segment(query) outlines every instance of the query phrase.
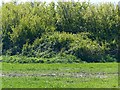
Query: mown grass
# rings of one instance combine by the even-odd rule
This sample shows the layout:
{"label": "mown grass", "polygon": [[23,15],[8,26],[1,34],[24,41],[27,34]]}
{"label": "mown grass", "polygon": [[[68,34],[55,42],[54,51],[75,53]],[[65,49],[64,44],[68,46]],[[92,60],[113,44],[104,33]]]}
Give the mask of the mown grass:
{"label": "mown grass", "polygon": [[34,64],[26,64],[10,63],[3,63],[2,66],[3,73],[4,71],[7,72],[26,72],[24,73],[28,72],[32,72],[30,71],[35,72],[40,72],[38,71],[43,72],[44,72],[44,73],[49,71],[52,72],[50,71],[55,72],[82,72],[80,71],[88,72],[92,72],[90,73],[95,72],[93,73],[100,72],[105,72],[109,73],[112,72],[110,73],[118,72],[118,63],[82,63],[76,64],[78,63],[70,64],[57,63],[49,64],[38,64],[40,63]]}
{"label": "mown grass", "polygon": [[[118,64],[116,63],[83,63],[75,64],[77,63],[71,64],[50,64],[20,64],[14,63],[16,64],[8,63],[3,63],[2,66],[3,74],[7,76],[3,76],[2,81],[2,87],[5,88],[117,88],[118,86],[118,77],[117,75],[118,71]],[[18,76],[16,75],[17,73],[18,75]],[[20,73],[20,77],[19,75]],[[29,76],[26,76],[27,75]]]}
{"label": "mown grass", "polygon": [[8,78],[3,78],[3,88],[7,88],[5,87],[10,88],[105,88],[103,87],[107,88],[111,88],[118,87],[117,82],[117,77],[107,78],[108,79],[92,78],[79,78],[63,77],[20,77],[22,78],[16,77],[6,77]]}

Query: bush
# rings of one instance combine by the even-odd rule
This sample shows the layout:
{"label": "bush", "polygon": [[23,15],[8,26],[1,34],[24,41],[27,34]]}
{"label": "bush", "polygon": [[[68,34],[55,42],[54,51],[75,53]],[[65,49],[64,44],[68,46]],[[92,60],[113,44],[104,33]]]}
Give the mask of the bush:
{"label": "bush", "polygon": [[41,57],[48,58],[53,57],[59,53],[65,52],[66,51],[70,48],[69,45],[74,39],[74,36],[72,34],[64,33],[62,33],[56,32],[52,34],[48,34],[41,36],[43,37],[39,39],[39,38],[36,39],[32,45],[34,51],[34,55],[37,57]]}
{"label": "bush", "polygon": [[[113,58],[115,62],[115,59],[119,59],[118,56],[118,50],[119,42],[118,38],[120,35],[118,27],[119,25],[119,20],[120,18],[118,14],[118,5],[115,6],[114,4],[110,3],[105,3],[97,5],[92,4],[89,2],[58,2],[57,4],[53,2],[49,3],[49,4],[41,2],[29,2],[17,4],[13,2],[9,2],[11,3],[6,3],[1,6],[0,10],[2,10],[2,51],[4,55],[21,55],[30,57],[45,58],[52,58],[57,56],[57,54],[59,58],[59,54],[64,53],[67,55],[72,55],[84,61],[91,62],[108,61],[112,61]],[[11,62],[18,61],[22,63],[28,62],[32,62],[31,59],[26,59],[26,61],[22,61],[17,58],[10,60]],[[35,61],[36,63],[36,60],[32,60]]]}
{"label": "bush", "polygon": [[12,63],[24,63],[22,64],[27,63],[44,63],[44,59],[41,58],[29,57],[17,55],[13,55],[15,56],[2,56],[3,58],[2,57],[3,62]]}
{"label": "bush", "polygon": [[109,54],[107,55],[106,55],[102,58],[101,62],[116,62],[118,60],[115,58],[116,57]]}
{"label": "bush", "polygon": [[81,61],[81,60],[77,58],[73,55],[68,55],[64,53],[63,54],[59,54],[52,58],[50,58],[45,62],[50,63],[80,63]]}
{"label": "bush", "polygon": [[69,63],[78,62],[76,63],[81,62],[81,60],[76,58],[76,57],[72,55],[68,55],[64,54],[65,55],[61,54],[56,55],[55,57],[51,58],[41,58],[29,57],[17,55],[11,56],[2,56],[2,60],[3,62],[12,63],[23,63],[21,64],[30,63]]}
{"label": "bush", "polygon": [[[46,34],[39,39],[39,38],[36,39],[33,44],[32,44],[30,49],[32,49],[31,52],[32,53],[31,56],[33,55],[33,56],[37,57],[50,58],[55,57],[60,54],[63,53],[72,55],[78,58],[84,60],[82,61],[93,62],[97,62],[101,60],[102,56],[104,53],[106,46],[104,45],[100,46],[96,41],[92,41],[92,40],[88,38],[89,34],[90,33],[85,33],[73,34],[62,32],[64,33],[58,32],[56,32],[52,34]],[[28,48],[30,47],[25,47]],[[30,54],[30,51],[29,52]]]}
{"label": "bush", "polygon": [[104,53],[106,47],[104,45],[100,46],[96,41],[92,41],[92,40],[86,37],[85,36],[81,38],[81,34],[78,34],[78,38],[80,38],[76,40],[72,43],[71,43],[70,47],[71,47],[69,51],[69,53],[73,54],[74,55],[79,58],[81,58],[81,60],[89,62],[99,62],[101,59]]}

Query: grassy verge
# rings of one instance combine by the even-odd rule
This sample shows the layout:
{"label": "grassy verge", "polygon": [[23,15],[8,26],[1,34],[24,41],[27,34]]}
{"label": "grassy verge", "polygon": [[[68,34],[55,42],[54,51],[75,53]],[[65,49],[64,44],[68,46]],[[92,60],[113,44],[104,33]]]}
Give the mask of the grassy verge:
{"label": "grassy verge", "polygon": [[3,75],[4,75],[2,79],[3,82],[2,87],[5,88],[114,88],[118,87],[118,64],[116,63],[92,63],[66,64],[31,64],[21,64],[13,63],[15,64],[7,63],[3,63],[2,66],[3,71]]}

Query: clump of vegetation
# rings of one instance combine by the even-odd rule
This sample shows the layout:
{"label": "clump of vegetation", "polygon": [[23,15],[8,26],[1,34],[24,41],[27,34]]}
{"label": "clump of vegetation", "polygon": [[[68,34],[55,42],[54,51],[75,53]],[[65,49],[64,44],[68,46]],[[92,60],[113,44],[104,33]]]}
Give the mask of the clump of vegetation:
{"label": "clump of vegetation", "polygon": [[44,59],[40,58],[30,57],[28,57],[17,55],[13,56],[3,56],[2,60],[3,58],[3,62],[12,63],[44,63]]}
{"label": "clump of vegetation", "polygon": [[[114,4],[110,3],[106,3],[98,5],[95,5],[88,2],[59,2],[56,4],[52,2],[48,4],[40,2],[32,2],[34,3],[29,2],[17,4],[13,2],[9,3],[6,3],[2,5],[2,29],[3,33],[2,37],[3,45],[3,55],[21,55],[29,57],[42,58],[51,58],[62,57],[63,52],[65,54],[63,58],[71,58],[71,56],[81,61],[92,62],[99,62],[118,61],[117,52],[118,54],[118,42],[119,44],[118,38],[119,34],[118,27],[119,25],[118,6],[115,7]],[[28,60],[27,59],[23,62],[28,63],[26,62],[31,62],[32,59]],[[11,61],[13,62],[18,62],[20,61],[16,58],[16,60]],[[60,60],[64,60],[61,62],[66,62],[66,60],[62,59]],[[55,62],[59,61],[57,58]],[[37,59],[33,61],[37,62]],[[69,62],[74,61],[73,59]]]}
{"label": "clump of vegetation", "polygon": [[[62,55],[64,52],[65,54],[66,55],[74,55],[74,57],[78,58],[84,61],[91,62],[93,61],[94,62],[100,61],[103,57],[102,56],[103,52],[104,54],[104,49],[106,48],[105,46],[101,46],[95,41],[91,41],[93,40],[89,39],[87,35],[85,35],[85,33],[74,34],[64,33],[66,32],[61,33],[59,32],[55,32],[55,33],[42,36],[39,40],[38,37],[32,45],[28,45],[28,43],[25,44],[23,49],[22,51],[23,53],[21,54],[26,55],[38,57],[48,58],[52,58],[56,57],[57,54]],[[25,54],[28,53],[30,54]],[[65,56],[67,57],[69,56],[67,56]]]}
{"label": "clump of vegetation", "polygon": [[8,56],[2,56],[2,62],[13,63],[19,63],[23,64],[28,63],[49,63],[47,64],[52,63],[76,63],[83,62],[81,60],[72,55],[68,55],[64,54],[60,55],[61,54],[54,56],[56,57],[48,58],[41,58],[37,57],[39,58],[35,57],[30,57],[18,55],[10,56],[6,55]]}

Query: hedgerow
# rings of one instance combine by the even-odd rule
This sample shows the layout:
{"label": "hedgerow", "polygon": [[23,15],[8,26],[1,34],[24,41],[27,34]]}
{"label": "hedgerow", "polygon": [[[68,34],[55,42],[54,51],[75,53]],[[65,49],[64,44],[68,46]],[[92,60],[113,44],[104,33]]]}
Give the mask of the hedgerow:
{"label": "hedgerow", "polygon": [[43,2],[31,2],[21,3],[19,4],[12,2],[8,3],[6,3],[2,5],[1,10],[2,8],[2,42],[3,42],[2,46],[2,51],[3,55],[22,55],[30,57],[55,58],[53,57],[60,56],[63,52],[67,58],[70,54],[71,55],[77,59],[79,59],[83,61],[92,62],[98,62],[103,61],[101,62],[110,61],[116,61],[119,59],[118,56],[118,50],[119,42],[118,38],[120,33],[118,28],[119,24],[118,5],[115,6],[114,4],[110,3],[103,3],[98,5],[92,4],[89,2],[58,2],[57,4],[53,2],[49,3],[50,4]]}

